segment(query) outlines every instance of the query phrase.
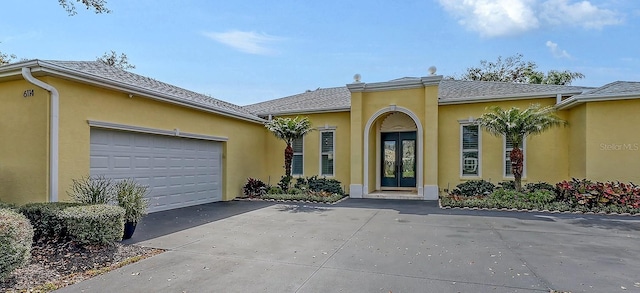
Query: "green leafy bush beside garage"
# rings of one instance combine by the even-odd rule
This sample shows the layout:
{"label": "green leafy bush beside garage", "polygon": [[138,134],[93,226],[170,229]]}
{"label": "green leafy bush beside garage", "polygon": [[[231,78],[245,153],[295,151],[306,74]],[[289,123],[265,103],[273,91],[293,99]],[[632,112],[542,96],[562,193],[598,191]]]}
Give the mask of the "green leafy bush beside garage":
{"label": "green leafy bush beside garage", "polygon": [[124,228],[124,222],[125,210],[118,206],[99,204],[94,205],[71,207],[65,209],[61,212],[61,216],[66,226],[68,235],[74,241],[82,245],[106,245],[122,239]]}
{"label": "green leafy bush beside garage", "polygon": [[80,206],[80,203],[56,202],[47,202],[45,203],[30,203],[23,206],[19,207],[19,211],[29,219],[34,229],[34,240],[37,241],[44,238],[58,240],[63,240],[66,236],[66,228],[64,220],[61,216],[61,212],[66,208]]}
{"label": "green leafy bush beside garage", "polygon": [[4,280],[12,271],[24,265],[29,261],[33,240],[33,229],[28,219],[24,216],[13,210],[0,208],[0,280]]}

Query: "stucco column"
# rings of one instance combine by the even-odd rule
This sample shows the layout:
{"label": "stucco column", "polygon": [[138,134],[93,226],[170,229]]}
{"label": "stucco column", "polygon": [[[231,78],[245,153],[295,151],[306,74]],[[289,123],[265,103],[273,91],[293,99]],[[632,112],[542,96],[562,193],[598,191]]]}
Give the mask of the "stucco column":
{"label": "stucco column", "polygon": [[363,135],[362,100],[362,92],[352,92],[351,97],[351,109],[350,116],[351,138],[350,161],[350,187],[349,189],[350,197],[355,198],[362,198],[363,192]]}
{"label": "stucco column", "polygon": [[441,77],[436,80],[435,78],[422,78],[425,85],[425,107],[424,128],[424,181],[424,187],[423,191],[425,200],[437,200],[439,195],[438,180],[438,85]]}

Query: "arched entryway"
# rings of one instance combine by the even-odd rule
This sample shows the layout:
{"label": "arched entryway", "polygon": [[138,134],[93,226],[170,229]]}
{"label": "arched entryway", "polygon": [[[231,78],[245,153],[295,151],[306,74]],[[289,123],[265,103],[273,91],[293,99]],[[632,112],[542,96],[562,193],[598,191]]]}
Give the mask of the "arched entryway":
{"label": "arched entryway", "polygon": [[389,106],[378,111],[370,117],[364,129],[363,184],[363,195],[365,196],[376,190],[414,190],[419,197],[423,197],[423,128],[418,117],[409,109],[397,106]]}

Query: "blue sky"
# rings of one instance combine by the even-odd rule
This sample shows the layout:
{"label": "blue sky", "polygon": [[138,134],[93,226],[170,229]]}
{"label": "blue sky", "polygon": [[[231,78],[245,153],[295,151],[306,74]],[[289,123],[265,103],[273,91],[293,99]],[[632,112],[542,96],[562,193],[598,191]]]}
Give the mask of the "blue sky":
{"label": "blue sky", "polygon": [[297,94],[308,89],[342,86],[351,82],[354,74],[361,73],[363,82],[379,82],[406,76],[426,76],[428,67],[435,65],[442,76],[460,74],[468,67],[478,65],[480,60],[492,60],[521,53],[525,59],[536,62],[543,71],[553,69],[579,71],[587,76],[573,85],[598,86],[618,80],[640,81],[640,2],[636,0],[577,1],[573,0],[500,0],[298,1],[224,1],[106,0],[111,14],[95,14],[78,5],[78,15],[69,16],[56,0],[24,0],[4,3],[0,26],[0,51],[26,59],[61,60],[93,60],[110,50],[126,54],[136,67],[133,72],[241,105]]}

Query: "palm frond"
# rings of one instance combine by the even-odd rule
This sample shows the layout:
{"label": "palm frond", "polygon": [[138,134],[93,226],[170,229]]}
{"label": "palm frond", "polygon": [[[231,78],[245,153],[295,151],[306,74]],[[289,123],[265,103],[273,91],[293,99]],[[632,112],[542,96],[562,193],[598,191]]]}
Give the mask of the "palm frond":
{"label": "palm frond", "polygon": [[277,117],[266,123],[265,127],[271,132],[279,139],[284,140],[287,144],[291,144],[294,140],[302,137],[313,130],[310,120],[306,117],[299,117],[291,118],[287,117],[281,118],[282,117]]}
{"label": "palm frond", "polygon": [[540,105],[535,104],[521,111],[519,108],[513,107],[509,109],[503,109],[497,106],[487,108],[488,112],[484,113],[478,120],[478,125],[483,129],[493,135],[498,136],[504,136],[512,141],[514,146],[521,147],[525,137],[541,134],[550,128],[567,124],[568,123],[555,115],[555,110],[552,106],[540,107]]}

